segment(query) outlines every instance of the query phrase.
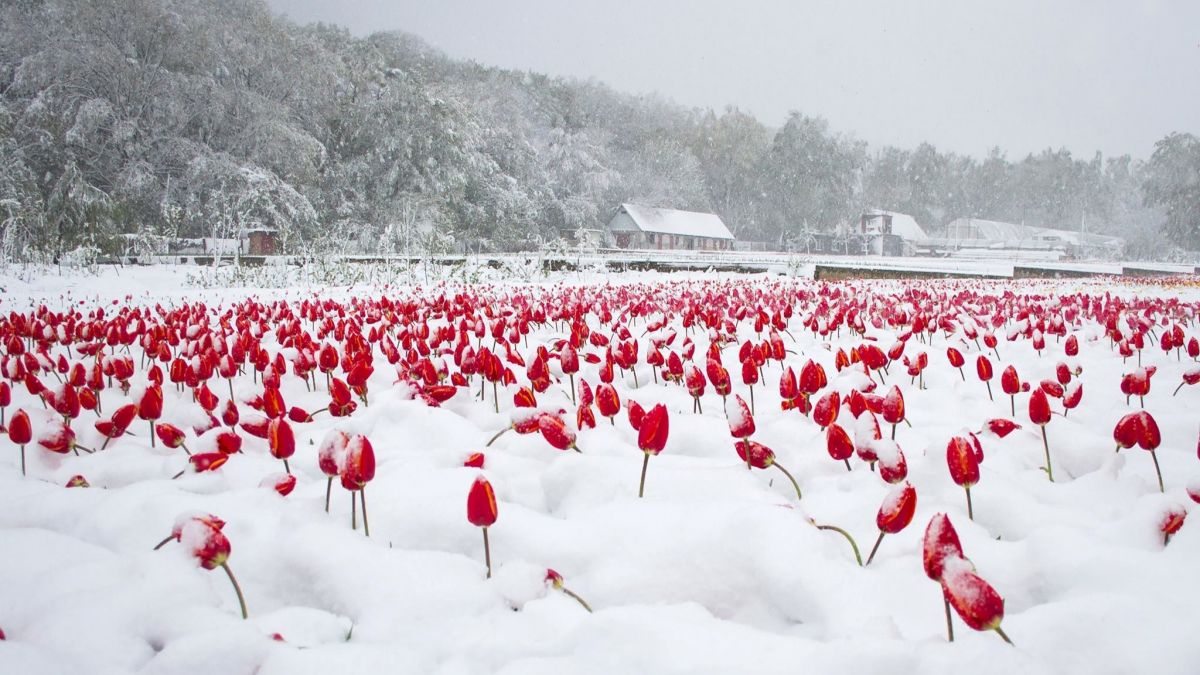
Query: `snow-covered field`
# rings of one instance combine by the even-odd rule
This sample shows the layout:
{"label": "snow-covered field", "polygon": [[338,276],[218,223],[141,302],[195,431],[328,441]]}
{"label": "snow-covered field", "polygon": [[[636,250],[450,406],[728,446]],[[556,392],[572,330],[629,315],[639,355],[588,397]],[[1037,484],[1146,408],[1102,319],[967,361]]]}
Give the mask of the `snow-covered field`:
{"label": "snow-covered field", "polygon": [[[23,478],[18,446],[0,439],[0,674],[165,673],[289,675],[308,673],[1179,673],[1200,673],[1200,524],[1186,523],[1165,545],[1161,524],[1171,511],[1195,508],[1185,488],[1199,478],[1200,384],[1171,392],[1196,365],[1185,347],[1164,353],[1159,340],[1177,324],[1187,340],[1199,336],[1200,285],[1194,277],[1167,281],[822,283],[731,275],[570,275],[543,283],[286,289],[192,288],[178,268],[145,268],[87,276],[0,277],[0,352],[37,350],[20,327],[32,318],[40,335],[69,335],[59,312],[136,336],[127,351],[118,335],[102,354],[131,357],[130,391],[102,377],[100,420],[141,397],[151,373],[142,342],[161,323],[168,354],[196,367],[213,343],[245,337],[287,367],[278,388],[286,404],[311,413],[331,403],[324,373],[317,369],[309,384],[293,372],[308,337],[345,355],[352,335],[366,336],[375,368],[354,414],[294,424],[296,489],[283,497],[268,485],[284,468],[264,440],[237,426],[243,449],[214,471],[192,472],[184,450],[150,444],[149,423],[138,418],[103,450],[96,413],[83,409],[71,425],[87,453],[54,454],[37,443],[60,420],[17,378],[5,417],[27,410],[34,430]],[[895,488],[858,456],[836,461],[814,417],[781,408],[780,380],[786,366],[799,375],[809,359],[823,368],[829,382],[811,397],[865,391],[874,409],[893,384],[903,393],[907,421],[893,431],[918,498],[911,525],[884,538],[871,565],[861,567],[845,538],[817,524],[837,525],[855,536],[864,561],[878,534],[876,514]],[[754,434],[797,480],[803,499],[779,469],[749,470],[736,452],[721,398],[709,381],[697,414],[689,390],[646,362],[651,351],[682,356],[690,338],[699,371],[715,335],[735,393],[750,401],[739,356],[743,342],[766,343],[777,320],[785,359],[766,359],[754,392]],[[536,395],[538,407],[576,430],[577,411],[559,355],[580,322],[608,341],[580,339],[575,379],[596,391],[607,351],[631,340],[638,345],[634,370],[612,366],[622,412],[576,432],[580,453],[556,450],[541,433],[494,435],[525,415],[513,402],[544,346],[550,386]],[[1003,630],[1014,646],[953,616],[955,642],[948,642],[941,586],[926,576],[922,555],[926,523],[947,513],[975,570],[1004,598]],[[1137,370],[1138,356],[1123,359],[1096,318],[1113,315],[1126,338],[1145,330],[1141,363],[1158,367],[1143,403],[1162,431],[1156,454],[1166,489],[1160,493],[1151,454],[1137,446],[1114,453],[1113,426],[1139,405],[1120,391],[1121,376]],[[370,537],[351,526],[351,495],[335,478],[329,514],[317,449],[336,429],[370,439],[378,467],[367,485]],[[182,513],[220,516],[250,618],[244,621],[229,577],[198,565],[190,535],[154,550]],[[1030,393],[1003,394],[1000,373],[1011,364],[1036,393],[1061,361],[1084,388],[1080,404],[1063,416],[1063,401],[1051,395],[1052,421],[1045,427],[1056,482],[1047,480],[1042,434],[1029,415]],[[447,400],[420,376],[425,363],[457,375],[455,345],[493,350],[516,381],[494,387],[474,375]],[[167,358],[161,421],[183,428],[190,452],[213,451],[220,428],[196,435],[208,416],[188,386],[172,384]],[[670,430],[662,453],[648,459],[644,499],[637,496],[644,454],[624,408],[627,401],[667,407]],[[232,389],[242,423],[259,418],[264,387],[251,362],[228,384],[218,372],[209,381],[219,419]],[[966,495],[947,469],[947,443],[969,431],[978,433],[984,456],[968,519]],[[481,529],[467,520],[467,493],[482,474],[496,490],[497,520],[487,531],[494,574],[488,580]],[[868,377],[861,363],[838,368],[838,354],[874,342],[886,353],[903,337],[903,357]],[[96,363],[84,351],[109,333],[85,334],[49,346],[50,363]],[[865,419],[842,404],[837,421],[866,448]],[[979,355],[991,359],[993,401],[974,369]],[[983,429],[996,417],[1022,425],[1004,439]],[[550,567],[593,611],[544,581]],[[929,364],[915,383],[904,370],[924,352]],[[41,383],[61,397],[60,375],[41,369]],[[949,346],[965,356],[964,376],[946,359]],[[500,316],[527,320],[506,323],[497,347],[491,330]],[[1046,332],[1041,354],[1033,346],[1039,316]],[[996,349],[981,341],[995,316]],[[6,356],[5,382],[12,376],[20,356]],[[1063,353],[1069,335],[1079,342],[1078,356]],[[482,468],[463,466],[478,451],[485,455]],[[141,321],[113,316],[142,307]],[[387,343],[396,344],[400,364],[389,363]],[[90,488],[63,487],[78,474]],[[906,335],[924,320],[937,328]],[[894,430],[879,413],[883,439]],[[981,342],[967,336],[977,320]]]}

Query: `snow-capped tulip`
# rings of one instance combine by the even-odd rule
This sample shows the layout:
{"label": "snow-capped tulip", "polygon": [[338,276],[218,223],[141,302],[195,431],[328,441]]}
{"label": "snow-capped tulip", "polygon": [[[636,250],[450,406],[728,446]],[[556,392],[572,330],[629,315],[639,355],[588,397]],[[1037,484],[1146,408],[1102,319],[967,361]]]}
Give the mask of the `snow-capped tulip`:
{"label": "snow-capped tulip", "polygon": [[755,431],[755,423],[753,415],[743,399],[737,394],[731,400],[727,400],[725,404],[727,420],[731,436],[740,439],[749,438]]}
{"label": "snow-capped tulip", "polygon": [[553,569],[547,568],[544,580],[545,583],[550,585],[553,589],[558,590],[569,596],[581,605],[586,610],[590,613],[593,611],[589,604],[578,595],[565,587],[562,575]]}
{"label": "snow-capped tulip", "polygon": [[86,488],[90,487],[90,484],[84,476],[80,475],[73,475],[64,486],[68,488]]}
{"label": "snow-capped tulip", "polygon": [[340,430],[334,429],[329,432],[318,447],[318,467],[327,477],[327,485],[325,505],[325,511],[329,513],[332,482],[339,473],[339,467],[343,460],[346,449],[350,439],[346,433]]}
{"label": "snow-capped tulip", "polygon": [[296,486],[297,480],[295,476],[289,473],[269,475],[260,482],[260,487],[268,487],[272,489],[282,496],[286,496],[292,492]]}
{"label": "snow-capped tulip", "polygon": [[1022,426],[1010,420],[1002,418],[996,418],[986,421],[983,429],[1002,439],[1006,437],[1014,431],[1022,428]]}
{"label": "snow-capped tulip", "polygon": [[339,468],[339,476],[342,486],[352,493],[352,530],[357,528],[357,511],[356,498],[362,509],[365,535],[369,537],[369,524],[365,494],[365,485],[375,477],[376,461],[372,445],[368,438],[359,433],[349,437]]}
{"label": "snow-capped tulip", "polygon": [[813,407],[812,412],[812,419],[823,429],[836,421],[841,405],[841,399],[838,391],[830,391],[820,398]]}
{"label": "snow-capped tulip", "polygon": [[969,518],[973,520],[973,507],[970,488],[979,481],[980,475],[977,457],[970,441],[960,436],[955,436],[949,440],[946,451],[947,462],[952,480],[958,485],[965,489],[967,501]]}
{"label": "snow-capped tulip", "polygon": [[559,450],[573,450],[577,452],[581,452],[576,443],[576,435],[559,416],[550,414],[537,416],[537,427],[546,441],[553,447]]}
{"label": "snow-capped tulip", "polygon": [[895,439],[896,426],[906,419],[905,405],[903,395],[897,386],[893,385],[883,400],[882,413],[884,420],[892,425],[891,438]]}
{"label": "snow-capped tulip", "polygon": [[221,567],[225,571],[233,586],[237,595],[243,618],[248,618],[246,604],[240,586],[227,563],[231,552],[231,545],[222,531],[199,519],[190,519],[182,526],[179,540],[204,569],[211,570]]}
{"label": "snow-capped tulip", "polygon": [[889,484],[897,484],[907,479],[907,463],[901,448],[893,441],[886,441],[880,440],[873,443],[879,469],[880,477]]}
{"label": "snow-capped tulip", "polygon": [[865,565],[869,565],[875,556],[886,534],[897,534],[910,524],[914,514],[917,501],[917,493],[911,484],[906,482],[892,488],[884,500],[877,514],[876,522],[880,533],[869,555]]}
{"label": "snow-capped tulip", "polygon": [[929,522],[923,538],[923,564],[926,575],[932,580],[941,581],[945,561],[949,558],[963,558],[963,550],[957,533],[947,515],[943,513],[938,513],[933,516]]}
{"label": "snow-capped tulip", "polygon": [[790,481],[797,495],[797,500],[802,499],[802,493],[797,481],[787,469],[777,462],[774,452],[765,445],[747,439],[745,440],[735,441],[735,449],[739,458],[754,468],[765,469],[772,466],[780,470]]}
{"label": "snow-capped tulip", "polygon": [[1167,511],[1160,522],[1160,531],[1163,535],[1164,539],[1164,546],[1168,544],[1171,538],[1183,525],[1188,512],[1183,507],[1176,505],[1172,505]]}
{"label": "snow-capped tulip", "polygon": [[478,475],[469,490],[467,501],[467,519],[473,525],[482,528],[483,532],[487,578],[491,578],[490,544],[488,538],[488,529],[497,520],[498,514],[497,502],[493,488],[483,475]]}
{"label": "snow-capped tulip", "polygon": [[975,631],[994,630],[1008,643],[1013,644],[1000,626],[1004,613],[1004,601],[992,586],[975,573],[972,565],[963,558],[946,558],[941,582],[945,596],[965,623]]}

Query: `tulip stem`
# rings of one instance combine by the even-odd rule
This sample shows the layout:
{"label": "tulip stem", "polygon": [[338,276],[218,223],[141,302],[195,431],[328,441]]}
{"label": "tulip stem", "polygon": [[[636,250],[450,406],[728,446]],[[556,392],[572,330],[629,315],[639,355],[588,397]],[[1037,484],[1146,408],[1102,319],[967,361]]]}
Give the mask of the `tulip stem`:
{"label": "tulip stem", "polygon": [[1046,471],[1050,482],[1054,482],[1052,470],[1050,454],[1046,432],[1045,425],[1040,425],[1046,457]]}
{"label": "tulip stem", "polygon": [[802,499],[801,490],[797,482],[790,472],[785,469],[782,465],[776,462],[772,464],[785,474],[785,475],[791,482],[796,492],[798,501]]}
{"label": "tulip stem", "polygon": [[178,479],[179,478],[184,475],[185,471],[186,473],[186,469],[182,470],[173,476],[172,475],[172,480]]}
{"label": "tulip stem", "polygon": [[357,514],[358,510],[357,501],[357,491],[351,491],[352,501],[352,529],[357,531]]}
{"label": "tulip stem", "polygon": [[575,600],[585,609],[590,613],[594,612],[593,611],[589,604],[578,595],[572,591],[564,587],[563,586],[562,592]]}
{"label": "tulip stem", "polygon": [[482,527],[485,552],[485,561],[487,569],[486,578],[490,579],[492,575],[492,569],[490,555],[490,544],[488,534],[488,527]]}
{"label": "tulip stem", "polygon": [[879,535],[872,549],[871,550],[867,560],[864,566],[869,566],[869,565],[875,556],[884,538],[886,532],[880,531]]}
{"label": "tulip stem", "polygon": [[160,549],[165,545],[175,538],[174,534],[171,535],[169,535],[157,544],[157,545],[152,549],[156,551]]}
{"label": "tulip stem", "polygon": [[843,460],[844,463],[848,472],[852,472],[852,469],[847,458]]}
{"label": "tulip stem", "polygon": [[576,395],[574,379],[574,374],[569,372],[570,384],[570,392],[573,406],[577,403],[576,400]]}
{"label": "tulip stem", "polygon": [[642,498],[644,494],[644,486],[650,453],[644,453],[644,458],[639,485],[639,492],[638,497]]}
{"label": "tulip stem", "polygon": [[221,566],[224,570],[229,578],[233,586],[238,599],[243,619],[248,619],[248,613],[242,590],[236,578],[227,563],[222,563]]}
{"label": "tulip stem", "polygon": [[365,494],[365,486],[360,489],[360,503],[362,511],[365,536],[369,537],[369,527]]}
{"label": "tulip stem", "polygon": [[1158,481],[1160,488],[1160,492],[1165,492],[1164,484],[1159,463],[1157,459],[1156,452],[1152,449],[1150,453],[1152,457],[1156,471]]}
{"label": "tulip stem", "polygon": [[985,382],[989,396],[989,400],[994,401],[994,399],[992,391],[990,385],[990,381],[985,381]]}
{"label": "tulip stem", "polygon": [[485,447],[491,447],[494,442],[512,427],[505,427],[493,435],[485,445]]}
{"label": "tulip stem", "polygon": [[994,629],[997,633],[1004,641],[1010,645],[1015,646],[1011,640],[1002,629],[1001,627],[997,626]]}
{"label": "tulip stem", "polygon": [[948,599],[943,595],[943,597],[948,638],[948,642],[954,642],[954,633],[951,612],[951,607]]}
{"label": "tulip stem", "polygon": [[27,475],[26,472],[25,444],[21,444],[20,448],[21,456],[21,468],[23,476]]}
{"label": "tulip stem", "polygon": [[155,421],[150,419],[149,423],[150,429],[150,434],[151,446],[152,448],[156,447]]}
{"label": "tulip stem", "polygon": [[333,478],[328,476],[327,481],[327,486],[325,504],[325,509],[326,513],[329,513],[330,507],[330,503],[332,482]]}
{"label": "tulip stem", "polygon": [[860,567],[863,566],[863,563],[859,549],[853,537],[846,531],[839,527],[831,525],[814,524],[818,529],[823,530],[834,531],[842,535],[850,544],[853,550],[856,560]]}
{"label": "tulip stem", "polygon": [[751,401],[751,414],[754,415],[755,413],[755,405],[754,388],[750,384],[749,389]]}
{"label": "tulip stem", "polygon": [[285,468],[285,472],[289,475],[291,475],[290,467],[287,459],[283,459],[283,461]]}
{"label": "tulip stem", "polygon": [[964,489],[966,493],[966,498],[967,502],[969,519],[973,520],[973,507],[970,489],[970,485],[964,485]]}

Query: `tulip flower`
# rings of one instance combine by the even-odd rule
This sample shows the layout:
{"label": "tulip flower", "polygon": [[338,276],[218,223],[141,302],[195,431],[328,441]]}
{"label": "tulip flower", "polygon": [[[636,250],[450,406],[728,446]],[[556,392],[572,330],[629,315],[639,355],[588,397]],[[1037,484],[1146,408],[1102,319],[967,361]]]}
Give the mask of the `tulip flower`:
{"label": "tulip flower", "polygon": [[1195,385],[1200,383],[1200,368],[1194,368],[1187,371],[1183,374],[1181,382],[1173,392],[1173,396],[1177,395],[1179,390],[1185,385]]}
{"label": "tulip flower", "polygon": [[[222,466],[228,461],[229,455],[219,452],[210,452],[189,455],[189,464],[197,474],[209,471],[214,471]],[[185,474],[187,468],[174,475],[172,479],[177,479]]]}
{"label": "tulip flower", "polygon": [[1123,448],[1129,448],[1136,444],[1143,449],[1149,451],[1153,460],[1161,492],[1165,492],[1160,466],[1156,454],[1156,449],[1161,443],[1161,434],[1155,418],[1143,409],[1139,411],[1123,416],[1114,428],[1113,436],[1117,444],[1117,451]]}
{"label": "tulip flower", "polygon": [[181,527],[179,539],[204,570],[212,570],[220,567],[225,571],[233,586],[239,602],[243,619],[248,619],[248,614],[244,597],[240,586],[227,562],[231,551],[231,545],[221,529],[214,527],[204,520],[195,518],[189,520]]}
{"label": "tulip flower", "polygon": [[20,446],[22,476],[26,475],[25,446],[32,441],[32,427],[27,413],[22,409],[18,409],[9,424],[7,430],[10,441],[16,445]]}
{"label": "tulip flower", "polygon": [[1010,420],[1002,418],[996,418],[985,421],[985,429],[999,438],[1003,439],[1014,431],[1022,428],[1020,425]]}
{"label": "tulip flower", "polygon": [[886,441],[880,440],[873,444],[879,467],[880,477],[889,484],[895,484],[904,481],[907,477],[907,465],[905,457],[898,444],[893,441]]}
{"label": "tulip flower", "polygon": [[609,419],[611,425],[615,426],[615,416],[619,413],[621,408],[619,395],[611,384],[607,383],[601,383],[596,387],[595,394],[596,405],[598,410],[601,415]]}
{"label": "tulip flower", "polygon": [[1187,515],[1187,511],[1176,505],[1169,508],[1162,518],[1159,528],[1164,538],[1164,546],[1168,545],[1171,538],[1182,526]]}
{"label": "tulip flower", "polygon": [[[734,395],[733,401],[726,399],[725,409],[731,436],[737,439],[747,439],[754,433],[755,429],[754,417],[743,399],[738,395]],[[751,468],[748,458],[747,460],[747,469]]]}
{"label": "tulip flower", "polygon": [[484,453],[476,452],[469,455],[463,464],[464,467],[479,468],[484,468],[485,458]]}
{"label": "tulip flower", "polygon": [[703,414],[701,399],[705,391],[706,383],[704,374],[693,364],[684,365],[683,375],[685,384],[694,402],[694,412]]}
{"label": "tulip flower", "polygon": [[578,595],[565,587],[562,575],[553,569],[547,569],[544,582],[548,584],[553,588],[562,592],[576,601],[586,610],[590,613],[593,611],[589,604]]}
{"label": "tulip flower", "polygon": [[894,440],[897,425],[901,422],[906,420],[905,407],[903,396],[901,392],[897,386],[893,385],[885,397],[883,402],[882,413],[884,420],[892,425],[891,435],[891,439]]}
{"label": "tulip flower", "polygon": [[994,399],[990,385],[990,381],[993,376],[993,369],[990,361],[986,356],[981,354],[977,357],[976,366],[978,378],[986,383],[990,401]]}
{"label": "tulip flower", "polygon": [[1046,460],[1045,470],[1050,482],[1054,482],[1049,448],[1046,430],[1046,426],[1051,418],[1051,414],[1048,400],[1043,390],[1037,389],[1031,394],[1029,402],[1029,414],[1031,422],[1039,426],[1042,434]]}
{"label": "tulip flower", "polygon": [[1000,626],[1004,612],[1004,601],[989,583],[976,574],[970,562],[960,557],[945,558],[941,582],[945,596],[965,623],[971,628],[978,631],[993,630],[1011,646],[1011,641]]}
{"label": "tulip flower", "polygon": [[139,418],[148,422],[150,427],[150,433],[151,447],[155,447],[155,423],[161,417],[163,409],[163,393],[160,386],[155,385],[147,388],[137,405],[137,414]]}
{"label": "tulip flower", "polygon": [[286,496],[292,492],[296,486],[297,480],[295,476],[289,473],[269,475],[260,482],[260,487],[269,487],[282,496]]}
{"label": "tulip flower", "polygon": [[269,422],[267,437],[269,449],[272,456],[283,461],[286,474],[291,474],[288,459],[295,453],[295,438],[292,428],[284,418],[274,418]]}
{"label": "tulip flower", "polygon": [[658,455],[664,448],[668,437],[669,423],[666,406],[662,404],[657,404],[643,417],[639,431],[639,448],[644,452],[644,457],[639,486],[639,498],[643,498],[645,479],[650,455]]}
{"label": "tulip flower", "polygon": [[965,374],[963,371],[963,367],[965,364],[965,360],[961,352],[957,349],[953,347],[947,347],[947,357],[950,364],[960,372],[961,379],[965,382]]}
{"label": "tulip flower", "polygon": [[158,438],[167,447],[171,449],[183,448],[188,455],[191,454],[185,444],[186,436],[184,432],[177,427],[167,423],[157,424],[155,429],[155,433]]}
{"label": "tulip flower", "polygon": [[[933,516],[927,526],[923,540],[923,564],[926,575],[931,579],[940,583],[943,575],[945,560],[963,558],[963,552],[957,533],[945,513],[938,513]],[[949,597],[943,592],[944,607],[949,642],[954,642],[954,636]]]}
{"label": "tulip flower", "polygon": [[5,416],[7,407],[11,404],[11,387],[7,381],[0,381],[0,431],[4,430],[6,426]]}
{"label": "tulip flower", "polygon": [[820,398],[813,407],[812,412],[812,419],[823,429],[835,422],[838,416],[841,405],[841,399],[838,391],[830,391]]}
{"label": "tulip flower", "polygon": [[967,501],[969,518],[973,521],[973,507],[970,488],[979,481],[980,475],[977,457],[969,440],[960,436],[950,438],[946,451],[947,461],[952,480],[958,485],[964,488]]}
{"label": "tulip flower", "polygon": [[776,461],[775,453],[769,448],[761,444],[748,440],[735,441],[735,449],[739,458],[749,463],[753,468],[764,469],[773,466],[781,471],[791,482],[796,492],[798,500],[802,499],[802,493],[797,481],[789,471]]}
{"label": "tulip flower", "polygon": [[320,469],[327,477],[327,486],[325,504],[325,512],[329,513],[332,483],[334,478],[338,476],[350,438],[346,433],[340,430],[334,429],[327,434],[318,449],[318,464]]}
{"label": "tulip flower", "polygon": [[339,469],[339,475],[342,486],[352,493],[352,529],[357,529],[357,513],[356,496],[361,495],[359,502],[362,508],[365,536],[369,536],[369,525],[365,495],[365,485],[374,478],[376,464],[372,443],[364,436],[356,434],[349,438]]}
{"label": "tulip flower", "polygon": [[869,566],[876,554],[885,535],[898,533],[908,526],[914,516],[917,499],[916,491],[911,484],[906,482],[894,487],[885,498],[877,514],[877,526],[880,531],[879,535],[867,559],[865,566]]}
{"label": "tulip flower", "polygon": [[482,528],[483,534],[487,573],[486,578],[490,579],[492,575],[488,529],[496,521],[498,514],[497,503],[493,488],[483,475],[479,475],[475,480],[470,489],[467,500],[467,518],[471,524]]}
{"label": "tulip flower", "polygon": [[548,414],[543,414],[536,417],[538,428],[544,438],[551,446],[564,451],[569,449],[581,453],[581,451],[576,444],[576,435],[558,415]]}
{"label": "tulip flower", "polygon": [[827,451],[834,460],[844,461],[847,471],[851,471],[851,467],[847,459],[853,455],[855,446],[849,435],[844,428],[835,423],[831,423],[826,429],[826,435]]}
{"label": "tulip flower", "polygon": [[78,474],[71,477],[65,485],[68,488],[85,488],[90,487],[90,484],[84,476]]}

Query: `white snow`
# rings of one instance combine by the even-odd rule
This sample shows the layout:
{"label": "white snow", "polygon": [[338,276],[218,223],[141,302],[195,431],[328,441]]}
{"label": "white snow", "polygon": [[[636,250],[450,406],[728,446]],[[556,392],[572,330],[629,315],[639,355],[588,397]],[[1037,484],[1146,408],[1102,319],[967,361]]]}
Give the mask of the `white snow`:
{"label": "white snow", "polygon": [[[1058,483],[1046,480],[1040,430],[1029,422],[1018,394],[1018,432],[989,442],[980,482],[972,490],[975,521],[946,469],[944,445],[961,427],[980,429],[987,418],[1010,417],[1006,395],[992,402],[968,365],[966,382],[944,359],[946,336],[935,330],[922,391],[896,366],[886,380],[903,390],[909,421],[895,431],[919,497],[913,524],[884,543],[870,568],[859,568],[841,536],[809,526],[809,519],[846,528],[866,552],[876,534],[875,514],[891,488],[856,458],[851,473],[828,457],[820,428],[797,411],[780,411],[777,387],[781,367],[770,361],[756,389],[755,440],[769,446],[804,488],[801,502],[779,471],[747,471],[733,449],[719,396],[708,386],[698,415],[684,386],[654,384],[643,362],[638,387],[617,369],[614,381],[622,400],[667,404],[671,419],[668,449],[651,462],[646,499],[636,498],[642,454],[625,416],[578,433],[583,454],[553,450],[539,434],[504,433],[487,451],[486,476],[495,488],[501,516],[489,532],[495,578],[485,580],[482,535],[465,517],[466,492],[479,470],[462,467],[463,458],[516,418],[511,389],[500,388],[500,412],[474,399],[479,383],[434,409],[392,386],[396,372],[377,354],[369,401],[351,417],[295,425],[297,487],[287,498],[258,485],[281,469],[262,440],[243,434],[243,452],[216,471],[169,478],[187,464],[183,451],[151,446],[141,420],[102,453],[60,456],[29,445],[29,477],[21,478],[17,448],[0,439],[0,674],[40,675],[80,672],[114,674],[521,673],[1063,673],[1192,675],[1199,670],[1200,523],[1194,514],[1165,548],[1158,527],[1169,507],[1193,504],[1185,486],[1197,484],[1198,386],[1171,393],[1191,365],[1148,344],[1142,362],[1160,368],[1145,403],[1163,431],[1158,456],[1167,490],[1160,495],[1149,452],[1113,451],[1112,424],[1131,408],[1118,388],[1120,377],[1137,366],[1111,350],[1101,328],[1089,323],[1079,331],[1084,402],[1046,427]],[[4,277],[0,314],[75,303],[81,312],[116,301],[151,307],[202,301],[215,313],[251,296],[263,302],[455,293],[456,285],[256,289],[187,287],[185,269],[127,269],[101,276]],[[972,564],[1005,600],[1004,629],[1017,646],[955,622],[957,642],[946,643],[941,589],[922,573],[921,542],[926,523],[938,511],[949,514]],[[317,467],[318,447],[334,429],[370,437],[378,462],[369,486],[371,538],[350,528],[350,498],[335,480],[331,513],[324,513],[326,478]],[[250,619],[244,622],[224,572],[206,571],[176,542],[152,552],[182,512],[222,517],[233,550],[228,561],[246,595]],[[976,293],[1089,294],[1200,299],[1199,287],[1082,281],[1046,282],[925,282],[918,287]],[[525,297],[576,283],[603,284],[641,298],[662,283],[713,289],[735,277],[777,293],[803,281],[693,274],[571,275],[516,289]],[[843,394],[866,376],[837,374],[832,356],[863,341],[846,329],[822,337],[798,325],[810,306],[791,317],[786,366],[816,360]],[[1031,383],[1053,377],[1063,346],[1049,334],[1041,359],[1026,340],[1006,342],[999,328],[1001,360],[991,356],[997,375],[1010,363]],[[209,447],[190,432],[198,407],[167,382],[163,421],[185,429],[193,453]],[[329,401],[319,372],[317,392],[290,375],[283,381],[285,401],[313,411]],[[7,414],[24,407],[38,428],[55,420],[19,385]],[[541,581],[550,566],[596,610],[592,615]],[[574,410],[564,377],[538,396],[539,408]],[[837,285],[859,299],[912,287],[895,281]],[[523,358],[561,334],[553,324],[532,327]],[[100,446],[86,410],[74,426],[82,446]],[[575,379],[598,383],[589,345]],[[745,320],[723,359],[732,364],[738,343],[755,335]],[[118,389],[104,391],[105,416],[125,401]],[[240,400],[260,390],[247,376],[234,381]],[[690,331],[700,362],[708,346],[704,330]],[[74,474],[87,476],[91,489],[63,488]],[[980,352],[969,339],[959,346],[970,365]],[[861,443],[875,435],[847,420]],[[645,354],[641,320],[630,329]],[[735,371],[733,392],[748,395]],[[263,344],[279,349],[270,330]]]}

